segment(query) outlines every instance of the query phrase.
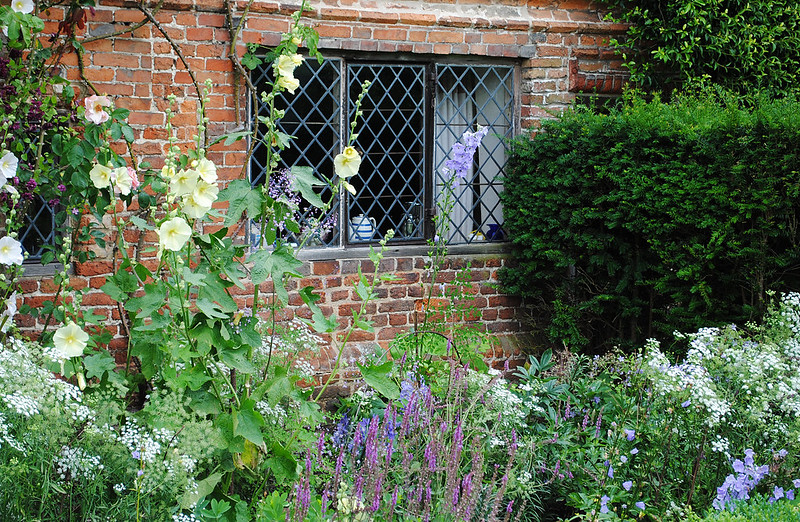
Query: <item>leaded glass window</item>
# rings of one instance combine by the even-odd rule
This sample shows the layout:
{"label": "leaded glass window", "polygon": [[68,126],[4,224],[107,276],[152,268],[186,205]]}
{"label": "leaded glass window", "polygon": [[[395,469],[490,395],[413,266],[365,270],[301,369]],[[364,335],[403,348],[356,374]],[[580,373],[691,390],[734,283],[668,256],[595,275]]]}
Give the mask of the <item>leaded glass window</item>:
{"label": "leaded glass window", "polygon": [[[489,126],[489,133],[476,153],[472,169],[455,190],[455,204],[448,217],[450,244],[465,244],[483,240],[489,236],[490,226],[502,227],[503,217],[499,196],[508,140],[516,131],[515,98],[515,66],[505,65],[349,60],[338,58],[320,64],[309,59],[294,72],[301,85],[294,97],[285,93],[280,101],[286,109],[286,117],[279,123],[283,132],[298,137],[281,156],[282,165],[310,165],[325,177],[333,177],[333,158],[342,148],[362,82],[368,79],[372,84],[363,101],[355,145],[362,155],[360,174],[350,182],[358,189],[356,195],[345,194],[330,212],[339,225],[321,241],[326,246],[345,246],[376,242],[390,229],[395,230],[395,243],[421,243],[433,234],[431,218],[443,193],[449,173],[444,168],[452,146],[466,130],[474,130],[479,126]],[[250,165],[252,183],[264,183],[266,148],[258,143]],[[253,76],[256,84],[271,80],[272,66],[266,65]]]}

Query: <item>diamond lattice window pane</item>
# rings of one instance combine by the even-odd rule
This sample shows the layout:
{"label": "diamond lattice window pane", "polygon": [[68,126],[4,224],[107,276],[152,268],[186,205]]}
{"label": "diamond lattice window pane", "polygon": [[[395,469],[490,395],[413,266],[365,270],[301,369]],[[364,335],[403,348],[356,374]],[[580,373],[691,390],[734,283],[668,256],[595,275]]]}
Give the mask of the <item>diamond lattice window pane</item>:
{"label": "diamond lattice window pane", "polygon": [[[277,97],[275,104],[278,109],[285,110],[285,116],[278,122],[278,130],[294,138],[288,148],[280,152],[279,170],[294,166],[307,166],[312,168],[319,179],[330,178],[334,175],[333,159],[340,149],[340,89],[340,70],[341,64],[339,60],[327,60],[320,65],[316,60],[308,59],[294,71],[301,86],[294,95],[285,92]],[[311,244],[334,245],[338,243],[338,201],[334,201],[332,208],[323,217],[318,210],[310,206],[303,200],[300,205],[300,222],[310,226],[318,219],[326,225],[321,235],[313,238]],[[253,185],[264,184],[271,151],[263,139],[267,127],[259,122],[258,133],[259,140],[255,145],[250,163],[251,181]],[[266,82],[273,80],[271,63],[260,68],[255,76],[255,83],[260,90],[267,89]],[[263,117],[269,114],[269,107],[259,101],[258,114]],[[330,199],[330,188],[319,190],[323,201]]]}
{"label": "diamond lattice window pane", "polygon": [[421,217],[426,186],[425,179],[426,151],[424,130],[427,124],[425,105],[426,67],[422,65],[402,64],[360,64],[348,66],[349,113],[352,119],[362,82],[368,79],[372,84],[363,100],[362,109],[363,115],[359,120],[355,145],[363,154],[359,177],[352,179],[358,193],[349,199],[348,210],[349,242],[353,243],[379,240],[390,228],[396,232],[395,241],[418,240],[424,238]]}
{"label": "diamond lattice window pane", "polygon": [[55,215],[53,210],[42,197],[38,195],[34,195],[27,208],[27,211],[24,217],[24,223],[19,232],[18,239],[22,244],[24,251],[28,253],[28,259],[40,259],[44,251],[44,247],[55,243]]}
{"label": "diamond lattice window pane", "polygon": [[454,188],[455,203],[448,216],[450,244],[469,243],[486,239],[502,239],[502,232],[494,232],[503,225],[502,206],[498,196],[502,189],[501,178],[506,159],[507,147],[506,140],[514,136],[514,99],[513,82],[514,68],[510,66],[486,66],[439,64],[436,69],[437,79],[434,157],[434,190],[437,200],[443,200],[449,174],[443,166],[450,157],[450,149],[466,130],[476,130],[477,126],[488,126],[490,130],[476,153],[474,165],[466,179]]}

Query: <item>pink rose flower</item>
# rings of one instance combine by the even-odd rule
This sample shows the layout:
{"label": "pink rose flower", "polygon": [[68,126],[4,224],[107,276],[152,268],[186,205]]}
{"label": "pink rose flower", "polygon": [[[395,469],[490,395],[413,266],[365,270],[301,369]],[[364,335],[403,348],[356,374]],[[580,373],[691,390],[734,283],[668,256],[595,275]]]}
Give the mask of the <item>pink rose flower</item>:
{"label": "pink rose flower", "polygon": [[103,109],[110,106],[111,102],[107,96],[101,96],[93,95],[86,98],[84,102],[86,110],[85,115],[87,119],[96,125],[103,123],[109,120],[110,114]]}

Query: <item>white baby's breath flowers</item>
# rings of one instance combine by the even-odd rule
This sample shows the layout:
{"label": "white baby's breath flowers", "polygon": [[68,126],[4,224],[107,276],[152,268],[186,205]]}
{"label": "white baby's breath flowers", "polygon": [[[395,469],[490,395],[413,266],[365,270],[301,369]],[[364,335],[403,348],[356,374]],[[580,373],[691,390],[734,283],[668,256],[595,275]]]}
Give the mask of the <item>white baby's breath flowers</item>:
{"label": "white baby's breath flowers", "polygon": [[70,322],[60,328],[54,333],[53,341],[55,349],[67,358],[81,356],[86,346],[89,338],[88,334],[81,329],[75,322]]}
{"label": "white baby's breath flowers", "polygon": [[60,478],[63,480],[67,478],[67,472],[72,479],[81,478],[89,480],[93,480],[104,467],[99,456],[91,455],[81,448],[71,448],[64,445],[59,455],[55,457],[55,463],[60,472]]}
{"label": "white baby's breath flowers", "polygon": [[33,398],[24,394],[17,390],[10,394],[2,395],[2,399],[8,408],[25,417],[28,418],[39,413],[40,410],[38,402]]}
{"label": "white baby's breath flowers", "polygon": [[24,260],[24,256],[21,243],[17,240],[9,236],[0,237],[0,263],[8,266],[13,265],[22,265]]}

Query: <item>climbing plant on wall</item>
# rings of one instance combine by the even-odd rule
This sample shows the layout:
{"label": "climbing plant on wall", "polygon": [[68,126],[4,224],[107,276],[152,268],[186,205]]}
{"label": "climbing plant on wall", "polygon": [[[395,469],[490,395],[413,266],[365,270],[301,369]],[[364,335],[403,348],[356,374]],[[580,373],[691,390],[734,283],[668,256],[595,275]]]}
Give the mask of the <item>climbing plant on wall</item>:
{"label": "climbing plant on wall", "polygon": [[635,82],[647,88],[663,88],[670,90],[678,86],[699,86],[718,85],[743,94],[764,91],[777,95],[800,92],[798,81],[800,58],[800,5],[794,0],[679,0],[668,2],[657,0],[606,0],[607,4],[616,10],[614,16],[620,21],[631,24],[625,35],[611,42],[622,54]]}

